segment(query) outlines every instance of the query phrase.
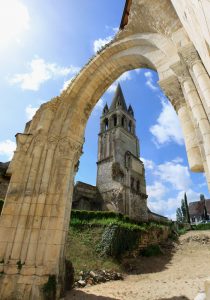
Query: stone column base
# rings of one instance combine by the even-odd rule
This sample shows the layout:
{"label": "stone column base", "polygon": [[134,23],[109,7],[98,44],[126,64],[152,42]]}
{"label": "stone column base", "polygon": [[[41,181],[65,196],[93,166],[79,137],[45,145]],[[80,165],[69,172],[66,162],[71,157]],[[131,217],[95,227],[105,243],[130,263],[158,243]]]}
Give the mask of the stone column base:
{"label": "stone column base", "polygon": [[43,276],[31,275],[27,276],[19,274],[0,274],[0,299],[3,300],[42,300],[46,299],[44,292],[43,287],[48,281],[49,276]]}

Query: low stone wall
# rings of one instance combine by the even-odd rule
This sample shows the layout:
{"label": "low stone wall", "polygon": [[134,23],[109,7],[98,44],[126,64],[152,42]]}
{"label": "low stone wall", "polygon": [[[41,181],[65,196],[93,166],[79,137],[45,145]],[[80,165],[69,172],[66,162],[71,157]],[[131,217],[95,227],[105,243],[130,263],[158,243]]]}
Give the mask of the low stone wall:
{"label": "low stone wall", "polygon": [[141,251],[146,248],[152,245],[156,245],[160,244],[168,239],[172,231],[171,227],[169,226],[167,226],[161,225],[160,229],[158,226],[157,228],[153,227],[150,231],[149,229],[148,232],[142,232],[139,239],[137,246],[135,248],[131,253],[133,256],[138,256]]}

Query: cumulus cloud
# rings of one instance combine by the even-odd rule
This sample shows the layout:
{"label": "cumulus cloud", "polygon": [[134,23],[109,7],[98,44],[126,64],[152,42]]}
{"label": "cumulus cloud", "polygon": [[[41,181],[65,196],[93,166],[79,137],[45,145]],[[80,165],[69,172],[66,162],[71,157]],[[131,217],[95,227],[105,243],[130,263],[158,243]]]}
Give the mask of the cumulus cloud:
{"label": "cumulus cloud", "polygon": [[117,27],[111,27],[107,25],[104,27],[110,31],[111,29],[111,34],[108,36],[104,38],[100,38],[94,41],[93,43],[93,47],[94,53],[97,53],[100,49],[111,41],[116,33],[118,32],[119,28]]}
{"label": "cumulus cloud", "polygon": [[189,170],[187,166],[184,166],[178,163],[174,163],[173,161],[171,162],[166,162],[163,164],[158,165],[155,171],[155,175],[159,176],[160,179],[164,182],[170,183],[176,190],[184,190],[188,189],[192,182],[191,182]]}
{"label": "cumulus cloud", "polygon": [[104,39],[100,38],[94,41],[93,45],[93,49],[96,54],[103,46],[104,46],[110,42],[113,38],[113,36],[109,35],[111,36],[109,36],[105,38]]}
{"label": "cumulus cloud", "polygon": [[29,29],[30,19],[29,11],[28,10],[27,6],[22,3],[21,1],[17,0],[9,0],[5,1],[0,1],[0,33],[1,47],[6,45],[10,42],[17,41],[19,41],[20,37],[23,32]]}
{"label": "cumulus cloud", "polygon": [[152,185],[147,185],[147,192],[151,200],[152,199],[160,199],[164,196],[165,196],[166,193],[168,189],[167,188],[164,184],[159,181],[155,181]]}
{"label": "cumulus cloud", "polygon": [[31,103],[30,105],[27,106],[25,110],[26,116],[26,117],[28,121],[32,119],[38,109],[38,107],[32,107]]}
{"label": "cumulus cloud", "polygon": [[26,66],[30,69],[28,73],[15,74],[10,80],[11,85],[12,84],[18,84],[24,90],[28,90],[37,91],[43,83],[51,79],[55,79],[59,77],[63,77],[69,75],[74,75],[81,69],[79,68],[74,66],[66,67],[62,67],[58,65],[55,63],[49,63],[45,62],[45,60],[41,58],[35,58]]}
{"label": "cumulus cloud", "polygon": [[192,188],[192,182],[190,177],[190,173],[188,167],[183,164],[183,158],[177,157],[172,160],[159,164],[157,164],[151,160],[144,158],[140,158],[144,162],[146,173],[146,177],[149,176],[151,183],[147,185],[148,202],[148,206],[151,211],[161,214],[173,219],[175,218],[175,212],[178,207],[180,207],[181,199],[183,199],[185,191],[187,193],[188,201],[191,202],[195,201],[199,199],[199,193],[195,192]]}
{"label": "cumulus cloud", "polygon": [[144,158],[140,158],[143,162],[146,170],[149,169],[149,170],[153,170],[155,166],[155,163],[151,160],[146,159]]}
{"label": "cumulus cloud", "polygon": [[157,146],[159,146],[173,141],[174,142],[180,145],[183,145],[183,137],[181,128],[176,114],[174,109],[170,103],[171,102],[166,102],[165,98],[161,98],[162,108],[162,110],[157,120],[157,123],[151,127],[150,126],[150,131],[154,137],[154,141]]}
{"label": "cumulus cloud", "polygon": [[154,91],[158,90],[159,88],[154,81],[152,72],[150,71],[146,71],[144,74],[144,75],[146,79],[146,85],[151,89]]}
{"label": "cumulus cloud", "polygon": [[8,139],[4,141],[1,141],[0,144],[0,155],[6,156],[8,160],[11,160],[14,152],[16,148],[16,143]]}

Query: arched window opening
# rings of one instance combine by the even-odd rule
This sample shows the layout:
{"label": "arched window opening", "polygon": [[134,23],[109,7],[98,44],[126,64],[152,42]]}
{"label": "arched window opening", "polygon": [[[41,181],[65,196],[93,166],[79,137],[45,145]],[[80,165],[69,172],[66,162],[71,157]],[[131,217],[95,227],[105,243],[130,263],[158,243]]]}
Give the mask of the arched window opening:
{"label": "arched window opening", "polygon": [[126,121],[125,116],[122,116],[121,123],[122,127],[125,127]]}
{"label": "arched window opening", "polygon": [[132,123],[133,122],[129,121],[128,128],[129,132],[132,132]]}
{"label": "arched window opening", "polygon": [[117,116],[115,114],[113,117],[113,122],[115,128],[117,125]]}
{"label": "arched window opening", "polygon": [[105,132],[108,128],[109,123],[108,119],[105,119],[104,124]]}
{"label": "arched window opening", "polygon": [[134,187],[134,179],[135,178],[131,177],[131,184],[130,185],[132,190]]}
{"label": "arched window opening", "polygon": [[138,193],[140,190],[140,182],[141,181],[137,180],[136,189]]}

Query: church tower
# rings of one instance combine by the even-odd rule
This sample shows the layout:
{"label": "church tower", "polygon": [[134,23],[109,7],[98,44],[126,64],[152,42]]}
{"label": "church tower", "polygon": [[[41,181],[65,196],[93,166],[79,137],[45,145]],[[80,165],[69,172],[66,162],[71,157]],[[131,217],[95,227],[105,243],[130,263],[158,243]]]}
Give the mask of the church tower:
{"label": "church tower", "polygon": [[131,106],[127,107],[120,85],[118,84],[110,109],[107,104],[106,104],[103,110],[100,123],[100,131],[98,141],[97,186],[104,202],[104,210],[110,210],[119,212],[126,215],[135,220],[147,220],[147,201],[145,177],[145,172],[143,162],[139,159],[140,155],[140,150],[139,141],[135,133],[136,122],[134,118],[134,113]]}

